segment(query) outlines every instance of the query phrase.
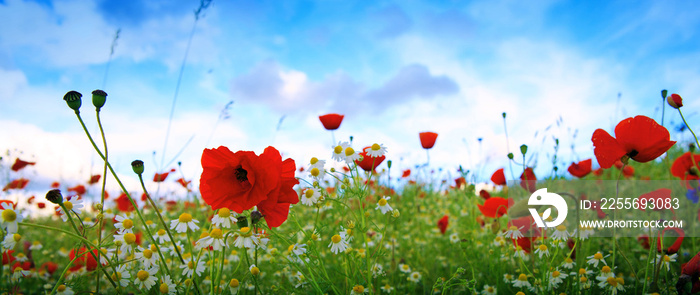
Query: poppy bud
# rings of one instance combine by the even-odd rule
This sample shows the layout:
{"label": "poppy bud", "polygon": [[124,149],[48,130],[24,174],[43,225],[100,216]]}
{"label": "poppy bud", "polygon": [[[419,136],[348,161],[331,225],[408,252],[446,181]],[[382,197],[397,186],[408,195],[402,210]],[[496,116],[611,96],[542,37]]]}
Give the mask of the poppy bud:
{"label": "poppy bud", "polygon": [[259,211],[252,211],[251,214],[251,221],[253,225],[257,224],[263,216]]}
{"label": "poppy bud", "polygon": [[96,108],[99,111],[101,107],[105,105],[107,93],[102,90],[97,89],[92,92],[92,100],[93,104]]}
{"label": "poppy bud", "polygon": [[387,163],[388,168],[390,169],[392,165],[392,161],[390,160],[388,160]]}
{"label": "poppy bud", "polygon": [[689,145],[689,150],[690,152],[694,152],[695,148],[695,144],[691,143]]}
{"label": "poppy bud", "polygon": [[666,98],[669,105],[674,108],[677,109],[683,106],[682,99],[680,95],[673,93],[675,94],[672,94]]}
{"label": "poppy bud", "polygon": [[134,173],[141,175],[144,171],[144,162],[140,160],[135,160],[131,163]]}
{"label": "poppy bud", "polygon": [[506,116],[506,112],[503,112],[502,115],[502,116],[505,120]]}
{"label": "poppy bud", "polygon": [[513,153],[510,153],[506,156],[511,160],[515,159],[514,158],[514,157]]}
{"label": "poppy bud", "polygon": [[63,203],[63,198],[61,193],[59,189],[51,189],[53,190],[48,191],[46,195],[46,199],[51,202],[55,204],[59,204]]}
{"label": "poppy bud", "polygon": [[239,229],[244,227],[248,227],[248,221],[246,216],[240,216],[236,218],[238,219],[237,220],[236,224],[238,225]]}
{"label": "poppy bud", "polygon": [[63,99],[65,100],[68,106],[76,112],[79,112],[82,103],[81,100],[82,94],[76,91],[70,91],[65,94]]}
{"label": "poppy bud", "polygon": [[520,146],[520,150],[523,156],[524,155],[527,153],[528,146],[523,144],[523,145]]}
{"label": "poppy bud", "polygon": [[667,91],[668,90],[664,89],[661,91],[662,98],[665,99],[667,96]]}

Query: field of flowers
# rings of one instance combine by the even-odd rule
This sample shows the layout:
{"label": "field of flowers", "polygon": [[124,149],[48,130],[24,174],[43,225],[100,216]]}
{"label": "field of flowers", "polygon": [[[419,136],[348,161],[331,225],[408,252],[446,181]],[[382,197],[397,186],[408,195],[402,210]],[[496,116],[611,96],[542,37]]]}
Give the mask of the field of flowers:
{"label": "field of flowers", "polygon": [[[426,165],[403,171],[400,179],[391,179],[387,170],[373,171],[382,162],[391,170],[391,148],[378,143],[362,148],[341,140],[325,154],[309,159],[284,159],[274,146],[261,151],[230,151],[226,146],[202,150],[200,187],[193,187],[190,180],[175,177],[176,170],[165,171],[151,177],[143,174],[145,162],[133,160],[132,169],[142,183],[141,187],[125,187],[108,161],[108,146],[103,144],[108,134],[88,134],[80,109],[84,99],[80,93],[71,90],[64,97],[104,164],[103,174],[94,175],[84,184],[68,188],[57,182],[46,188],[46,197],[1,201],[2,263],[0,290],[10,294],[326,294],[688,294],[700,292],[700,245],[680,227],[668,227],[637,236],[596,236],[595,229],[570,224],[540,229],[524,204],[513,199],[514,192],[529,194],[557,180],[672,180],[683,185],[683,204],[696,212],[700,155],[694,155],[695,144],[671,142],[669,130],[644,115],[621,120],[612,135],[600,128],[591,135],[595,158],[571,164],[565,172],[553,167],[554,174],[541,177],[519,160],[528,154],[525,144],[514,154],[504,155],[503,168],[494,172],[488,190],[477,189],[468,171],[455,167],[458,178],[443,179]],[[3,192],[21,192],[32,179],[23,176],[35,164],[18,158],[4,159],[0,168],[8,176]],[[146,188],[145,182],[179,182],[178,202],[155,197]],[[336,130],[341,124],[344,116],[330,113],[319,117],[325,129]],[[100,113],[108,94],[98,89],[91,94],[101,131]],[[429,152],[438,138],[436,132],[419,133],[422,147]],[[680,95],[663,93],[664,102],[681,113],[683,104]],[[55,215],[34,217],[30,212],[55,206]],[[123,191],[105,191],[106,177],[119,183]],[[615,218],[616,210],[597,210],[598,219]],[[671,200],[670,190],[668,195],[648,195],[645,202]],[[518,181],[508,183],[506,175],[514,173]],[[342,169],[335,169],[331,163],[343,163]],[[578,202],[587,197],[575,196]]]}

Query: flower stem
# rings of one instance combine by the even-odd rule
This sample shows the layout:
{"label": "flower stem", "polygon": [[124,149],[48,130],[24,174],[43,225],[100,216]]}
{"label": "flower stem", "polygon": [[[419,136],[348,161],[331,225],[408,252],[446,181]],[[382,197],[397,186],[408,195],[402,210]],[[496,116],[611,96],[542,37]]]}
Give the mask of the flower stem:
{"label": "flower stem", "polygon": [[[102,244],[102,234],[103,222],[104,206],[105,194],[108,157],[108,151],[106,139],[104,131],[101,122],[100,115],[100,111],[99,107],[96,111],[96,116],[101,135],[103,141],[104,149],[104,166],[103,171],[100,207],[98,231],[98,261],[100,260],[102,252],[101,250]],[[96,288],[98,295],[100,292],[100,281],[99,276],[96,276]],[[102,267],[101,263],[98,263],[98,274]]]}
{"label": "flower stem", "polygon": [[693,131],[691,127],[689,125],[684,117],[680,108],[678,108],[679,113],[684,123],[693,136],[695,140],[696,144],[696,147],[700,148],[700,142],[698,142],[698,139],[696,135]]}

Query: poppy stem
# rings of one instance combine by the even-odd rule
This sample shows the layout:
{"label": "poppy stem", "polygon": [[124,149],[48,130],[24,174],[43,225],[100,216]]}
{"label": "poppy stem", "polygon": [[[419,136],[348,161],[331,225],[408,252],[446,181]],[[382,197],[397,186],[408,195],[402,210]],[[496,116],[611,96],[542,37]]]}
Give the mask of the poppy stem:
{"label": "poppy stem", "polygon": [[684,117],[680,108],[678,108],[679,113],[684,123],[688,129],[692,134],[694,138],[696,143],[696,147],[700,147],[700,142],[699,144],[698,139],[696,135],[689,125]]}
{"label": "poppy stem", "polygon": [[[96,115],[97,121],[103,142],[104,150],[104,162],[101,193],[100,204],[99,210],[100,210],[99,216],[98,237],[98,261],[100,260],[102,252],[101,250],[102,240],[102,232],[104,215],[104,208],[105,194],[107,174],[108,152],[107,144],[105,135],[104,130],[101,123],[100,115],[100,111],[99,107],[96,111]],[[100,292],[100,281],[99,276],[96,276],[96,288],[98,295]],[[98,274],[102,267],[101,263],[98,263]],[[106,81],[106,74],[105,79]],[[117,35],[118,38],[118,32]]]}
{"label": "poppy stem", "polygon": [[426,166],[428,166],[430,161],[429,150],[430,149],[426,149],[427,161]]}

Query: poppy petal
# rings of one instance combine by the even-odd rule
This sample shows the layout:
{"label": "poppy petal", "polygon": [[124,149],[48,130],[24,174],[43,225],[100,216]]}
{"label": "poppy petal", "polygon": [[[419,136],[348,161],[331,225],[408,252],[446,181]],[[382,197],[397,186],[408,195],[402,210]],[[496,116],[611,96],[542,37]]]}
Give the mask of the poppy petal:
{"label": "poppy petal", "polygon": [[602,129],[598,129],[593,132],[592,140],[594,147],[594,153],[599,164],[603,169],[607,169],[611,167],[615,162],[621,158],[627,153],[619,143],[606,131]]}

